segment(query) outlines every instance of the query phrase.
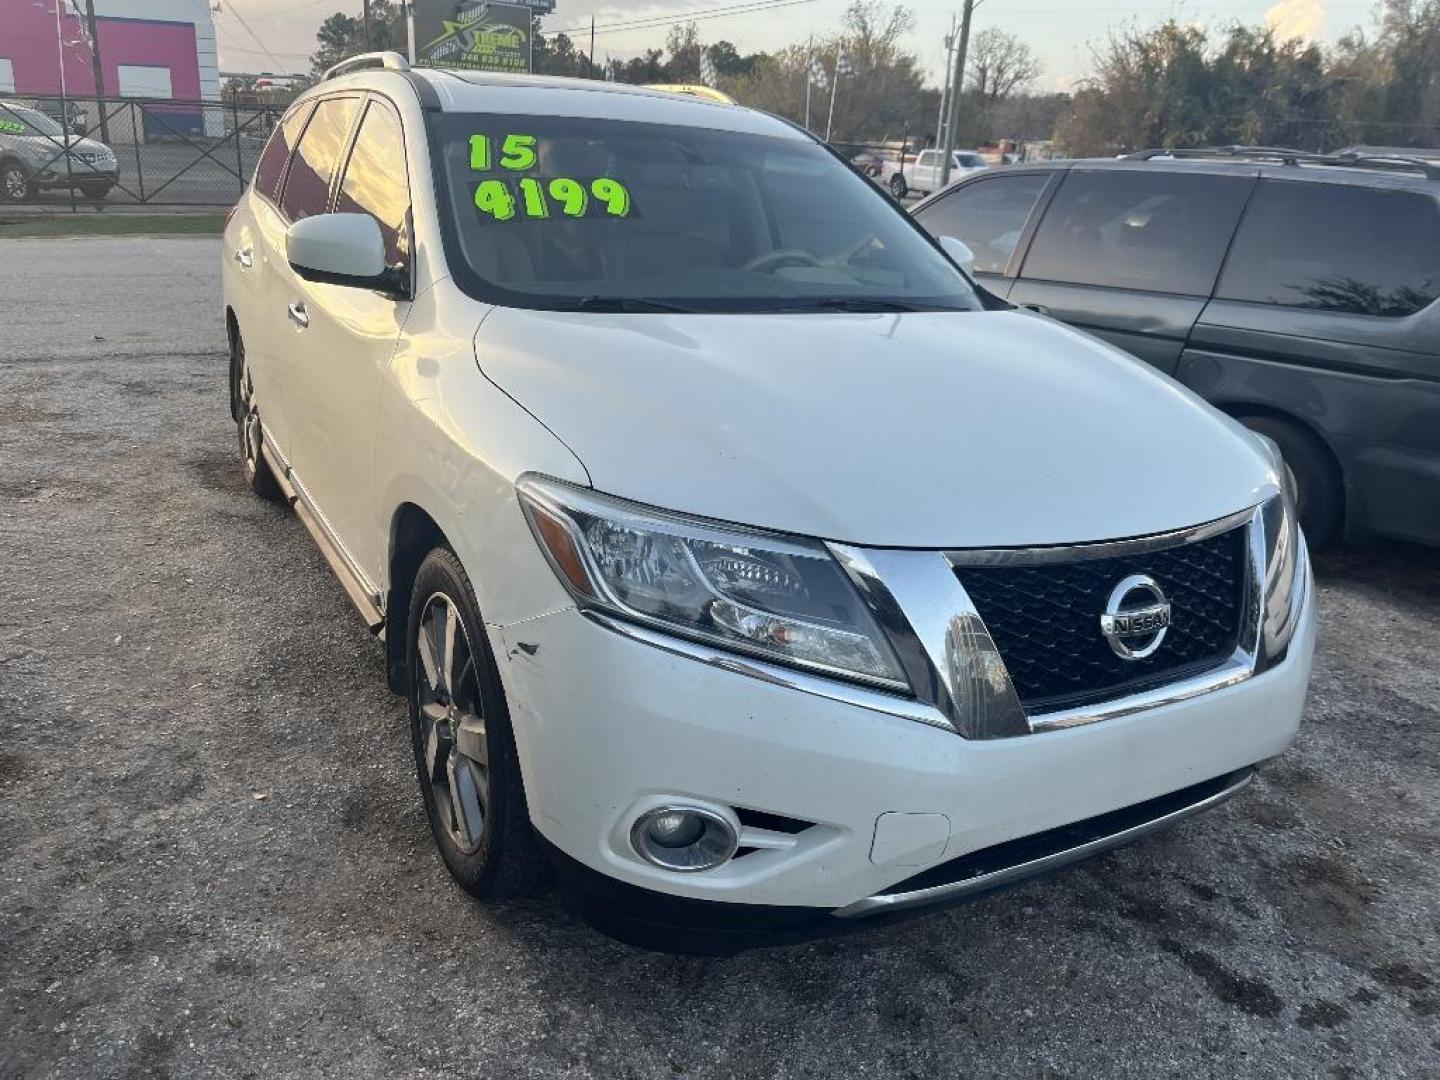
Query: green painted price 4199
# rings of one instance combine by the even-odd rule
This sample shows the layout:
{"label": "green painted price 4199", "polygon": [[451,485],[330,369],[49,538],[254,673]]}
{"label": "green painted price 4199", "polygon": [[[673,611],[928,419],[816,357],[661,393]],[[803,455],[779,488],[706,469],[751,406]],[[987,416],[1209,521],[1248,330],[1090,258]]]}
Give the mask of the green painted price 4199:
{"label": "green painted price 4199", "polygon": [[[565,177],[541,178],[526,176],[517,179],[493,178],[480,181],[473,195],[476,208],[498,221],[509,221],[519,216],[531,219],[549,219],[554,213],[577,219],[594,213],[623,218],[630,215],[632,207],[629,191],[620,181],[605,176],[586,181]],[[537,161],[535,136],[513,134],[505,136],[497,147],[489,136],[477,134],[470,138],[470,159],[472,171],[490,172],[495,166],[513,172],[524,172],[534,168]]]}

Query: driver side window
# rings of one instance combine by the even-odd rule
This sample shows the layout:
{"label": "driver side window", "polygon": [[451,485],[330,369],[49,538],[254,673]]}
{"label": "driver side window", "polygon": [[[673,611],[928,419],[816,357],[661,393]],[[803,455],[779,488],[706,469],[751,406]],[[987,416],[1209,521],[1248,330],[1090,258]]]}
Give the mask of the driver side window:
{"label": "driver side window", "polygon": [[955,189],[915,215],[926,231],[937,237],[948,235],[963,241],[975,255],[976,273],[1003,274],[1038,199],[1050,177],[1044,173],[1009,175],[978,180]]}
{"label": "driver side window", "polygon": [[405,152],[400,121],[388,107],[377,101],[371,101],[363,118],[340,187],[335,206],[336,212],[369,214],[379,225],[385,246],[386,266],[408,268],[410,255],[409,218],[410,203]]}

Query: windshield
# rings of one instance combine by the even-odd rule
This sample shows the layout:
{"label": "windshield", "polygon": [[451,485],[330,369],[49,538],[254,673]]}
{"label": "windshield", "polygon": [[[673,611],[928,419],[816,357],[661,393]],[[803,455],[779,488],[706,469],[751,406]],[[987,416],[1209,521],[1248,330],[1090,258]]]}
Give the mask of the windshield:
{"label": "windshield", "polygon": [[472,295],[509,305],[561,309],[610,306],[624,310],[764,311],[820,310],[974,310],[982,305],[968,281],[884,195],[820,146],[807,140],[643,123],[582,118],[448,113],[431,117],[451,270]]}
{"label": "windshield", "polygon": [[25,136],[63,136],[63,130],[59,124],[49,117],[30,109],[11,106],[0,106],[0,133]]}

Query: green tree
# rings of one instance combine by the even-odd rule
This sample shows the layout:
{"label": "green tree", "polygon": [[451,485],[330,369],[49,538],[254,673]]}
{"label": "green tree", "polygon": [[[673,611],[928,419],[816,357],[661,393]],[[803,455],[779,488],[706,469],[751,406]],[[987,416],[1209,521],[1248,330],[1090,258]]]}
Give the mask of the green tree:
{"label": "green tree", "polygon": [[324,19],[316,33],[318,47],[311,57],[311,69],[317,75],[344,59],[370,51],[392,50],[405,53],[408,47],[407,29],[402,4],[395,0],[371,0],[370,37],[367,45],[365,21],[362,17],[337,12]]}
{"label": "green tree", "polygon": [[599,78],[603,75],[600,67],[592,63],[592,59],[577,47],[567,34],[559,33],[546,37],[541,30],[540,18],[532,19],[532,69],[535,73],[580,78]]}

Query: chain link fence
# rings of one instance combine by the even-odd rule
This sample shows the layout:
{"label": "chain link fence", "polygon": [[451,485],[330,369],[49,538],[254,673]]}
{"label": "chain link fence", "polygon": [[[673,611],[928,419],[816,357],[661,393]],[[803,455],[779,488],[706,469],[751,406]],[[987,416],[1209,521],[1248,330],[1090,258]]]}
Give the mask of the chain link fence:
{"label": "chain link fence", "polygon": [[112,203],[180,207],[228,206],[237,200],[247,184],[265,142],[283,110],[273,105],[232,102],[19,95],[0,94],[0,202],[79,210]]}

